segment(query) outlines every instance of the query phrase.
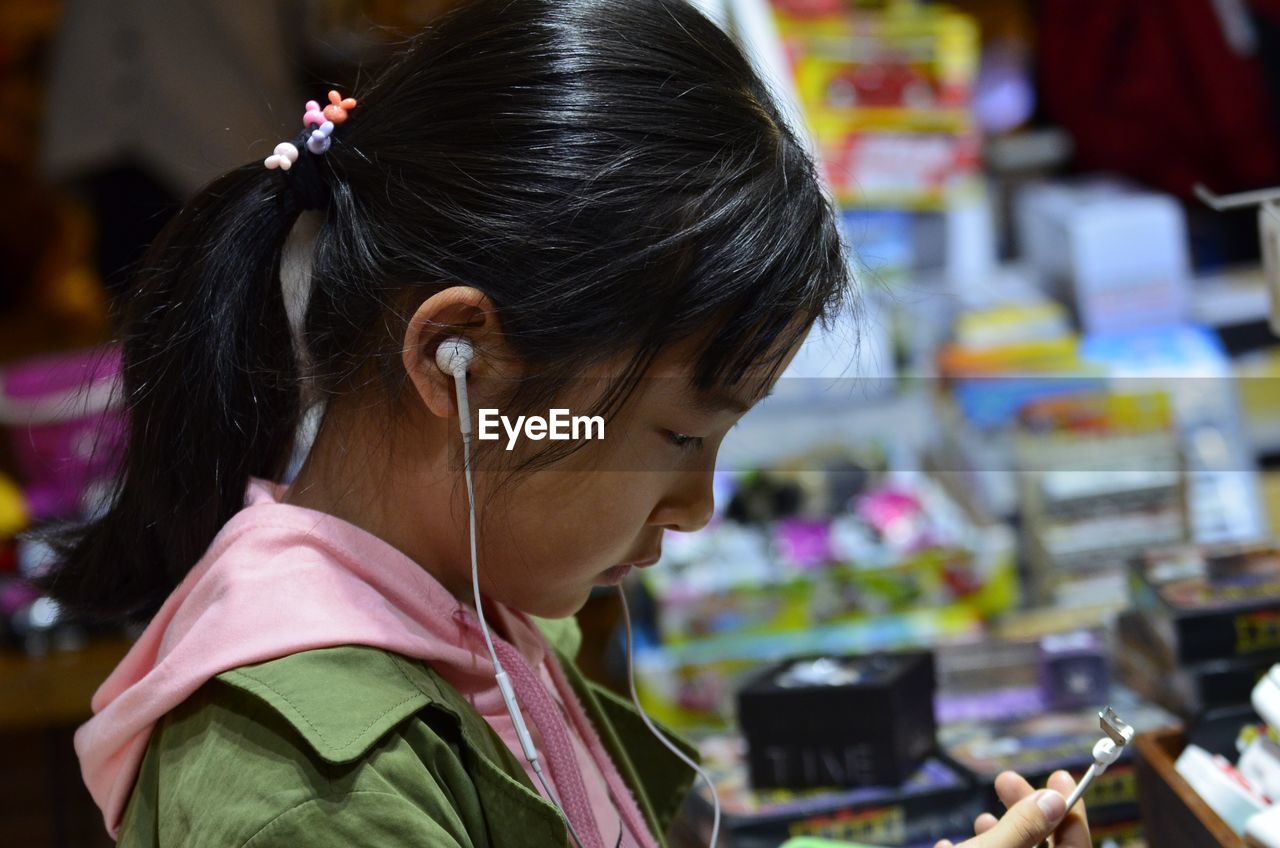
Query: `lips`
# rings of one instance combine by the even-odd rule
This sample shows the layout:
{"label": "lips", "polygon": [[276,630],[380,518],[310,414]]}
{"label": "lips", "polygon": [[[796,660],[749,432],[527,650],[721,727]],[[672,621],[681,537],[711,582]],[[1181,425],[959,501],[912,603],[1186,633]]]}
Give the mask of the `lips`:
{"label": "lips", "polygon": [[620,584],[630,572],[633,567],[629,565],[623,564],[614,566],[602,573],[597,582],[613,585]]}
{"label": "lips", "polygon": [[620,563],[611,567],[602,573],[598,579],[601,582],[614,585],[621,583],[633,568],[643,568],[656,564],[661,558],[661,552],[648,558]]}
{"label": "lips", "polygon": [[647,567],[656,564],[661,558],[661,552],[649,558],[621,563],[619,565],[636,567],[639,568]]}

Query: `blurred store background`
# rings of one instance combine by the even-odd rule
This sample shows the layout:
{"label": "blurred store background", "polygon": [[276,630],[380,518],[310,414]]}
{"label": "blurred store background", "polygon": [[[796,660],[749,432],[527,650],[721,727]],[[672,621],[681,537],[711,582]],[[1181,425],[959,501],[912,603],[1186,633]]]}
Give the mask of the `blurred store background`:
{"label": "blurred store background", "polygon": [[[804,834],[903,847],[963,836],[1003,767],[1035,777],[1088,767],[1102,705],[1112,704],[1142,735],[1086,796],[1097,846],[1242,845],[1240,807],[1201,802],[1179,754],[1192,747],[1224,756],[1249,777],[1242,755],[1274,737],[1251,707],[1251,690],[1280,654],[1280,286],[1280,1],[1266,0],[699,0],[751,53],[812,147],[835,199],[864,300],[831,334],[816,331],[770,398],[746,416],[722,446],[716,517],[703,532],[665,538],[664,560],[629,586],[637,612],[636,685],[652,715],[698,739],[720,787],[726,846],[771,846]],[[136,634],[78,623],[22,582],[49,564],[46,552],[16,537],[22,529],[97,509],[125,412],[112,390],[119,368],[109,315],[143,249],[181,202],[215,174],[266,154],[297,107],[319,88],[353,89],[404,38],[453,4],[426,0],[282,0],[275,2],[0,1],[0,164],[6,175],[0,218],[0,845],[110,845],[79,775],[70,734],[89,714],[89,698]],[[876,754],[879,770],[804,768],[772,781],[750,754],[777,727],[752,725],[760,675],[775,664],[820,655],[894,663],[883,688],[865,682],[851,709],[884,712],[897,680],[929,714],[896,716],[929,741]],[[584,671],[626,693],[618,603],[609,591],[583,609]],[[677,837],[690,845],[710,832],[710,807],[701,788],[688,799]]]}

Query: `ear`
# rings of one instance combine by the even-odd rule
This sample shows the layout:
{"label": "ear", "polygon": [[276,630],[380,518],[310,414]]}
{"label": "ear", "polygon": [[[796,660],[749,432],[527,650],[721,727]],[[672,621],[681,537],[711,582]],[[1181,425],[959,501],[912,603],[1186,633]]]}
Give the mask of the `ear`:
{"label": "ear", "polygon": [[477,406],[476,401],[484,396],[486,388],[500,370],[505,375],[513,358],[503,339],[493,302],[480,290],[467,286],[453,286],[433,295],[421,303],[408,322],[402,348],[402,360],[407,374],[425,408],[432,414],[444,418],[457,415],[454,379],[440,370],[435,361],[437,348],[447,337],[464,336],[473,344],[476,354],[466,375],[472,410]]}

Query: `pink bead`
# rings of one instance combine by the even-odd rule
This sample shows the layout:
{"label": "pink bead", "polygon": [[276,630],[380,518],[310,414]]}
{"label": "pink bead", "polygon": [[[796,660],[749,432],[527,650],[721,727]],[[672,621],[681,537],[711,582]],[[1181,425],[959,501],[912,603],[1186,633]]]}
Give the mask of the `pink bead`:
{"label": "pink bead", "polygon": [[309,126],[313,124],[318,125],[322,124],[325,120],[324,114],[321,110],[318,102],[312,100],[305,103],[306,111],[304,115],[304,126]]}

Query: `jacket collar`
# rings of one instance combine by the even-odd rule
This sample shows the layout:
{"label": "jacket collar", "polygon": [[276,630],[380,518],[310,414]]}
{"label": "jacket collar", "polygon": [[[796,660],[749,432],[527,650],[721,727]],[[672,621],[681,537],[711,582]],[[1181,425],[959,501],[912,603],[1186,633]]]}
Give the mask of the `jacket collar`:
{"label": "jacket collar", "polygon": [[[626,784],[633,792],[649,827],[663,848],[667,848],[666,834],[694,778],[693,770],[654,739],[633,705],[603,687],[583,677],[575,664],[556,647],[552,646],[568,678]],[[458,724],[462,738],[475,757],[478,792],[486,809],[511,807],[513,798],[520,798],[520,816],[531,830],[523,830],[505,817],[501,827],[494,828],[495,848],[499,848],[498,835],[522,835],[512,844],[529,845],[528,835],[550,818],[566,844],[573,844],[557,809],[541,796],[510,749],[470,707],[456,690],[428,666],[391,654],[405,675],[426,696],[431,706]],[[668,730],[660,727],[668,738],[694,762],[698,762],[698,750]]]}

